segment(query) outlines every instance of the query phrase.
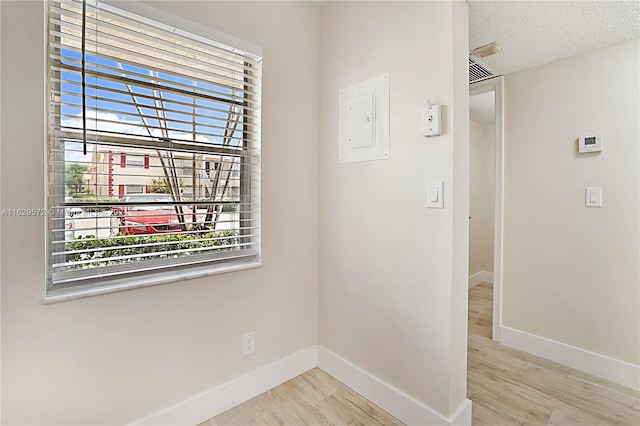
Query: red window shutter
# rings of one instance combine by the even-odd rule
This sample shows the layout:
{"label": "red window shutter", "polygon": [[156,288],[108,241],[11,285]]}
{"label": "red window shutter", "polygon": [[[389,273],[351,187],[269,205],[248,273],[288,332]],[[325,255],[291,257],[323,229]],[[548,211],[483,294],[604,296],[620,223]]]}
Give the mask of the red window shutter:
{"label": "red window shutter", "polygon": [[124,153],[122,153],[120,157],[120,166],[121,168],[125,168],[126,166],[126,154]]}
{"label": "red window shutter", "polygon": [[118,185],[118,190],[119,196],[120,198],[124,197],[125,193],[125,186],[123,184],[119,184],[121,185]]}
{"label": "red window shutter", "polygon": [[144,156],[144,167],[145,169],[149,169],[149,156],[150,155],[146,154]]}

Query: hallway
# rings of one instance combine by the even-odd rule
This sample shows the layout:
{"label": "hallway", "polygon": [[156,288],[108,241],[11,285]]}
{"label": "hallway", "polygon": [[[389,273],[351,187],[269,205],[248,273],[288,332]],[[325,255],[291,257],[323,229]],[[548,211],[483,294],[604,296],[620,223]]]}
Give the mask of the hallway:
{"label": "hallway", "polygon": [[640,425],[640,392],[570,368],[496,343],[491,340],[492,298],[492,284],[483,283],[469,289],[469,323],[467,397],[473,401],[473,425],[507,425],[524,424],[547,425]]}

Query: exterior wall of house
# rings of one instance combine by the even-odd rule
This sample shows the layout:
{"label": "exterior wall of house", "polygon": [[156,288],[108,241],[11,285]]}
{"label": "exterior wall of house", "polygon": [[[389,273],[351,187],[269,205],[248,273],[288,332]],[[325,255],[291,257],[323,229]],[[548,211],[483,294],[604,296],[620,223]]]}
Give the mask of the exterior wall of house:
{"label": "exterior wall of house", "polygon": [[[636,40],[505,76],[505,178],[503,320],[504,326],[633,364],[640,365],[640,170],[639,41]],[[601,153],[578,154],[578,137],[602,133],[605,147]],[[602,187],[602,207],[585,207],[585,187]]]}
{"label": "exterior wall of house", "polygon": [[[165,168],[169,174],[172,168],[167,156],[163,154],[162,160],[156,151],[117,150],[113,151],[101,148],[93,151],[90,156],[89,167],[83,175],[84,191],[98,196],[120,198],[127,194],[154,192],[160,192],[165,181]],[[193,156],[174,154],[175,173],[179,181],[181,194],[190,198],[208,198],[214,189],[213,183],[215,179],[215,164],[220,162],[220,156],[197,154],[194,160]],[[231,196],[238,195],[240,186],[239,163],[231,165],[227,162],[219,176],[220,185],[216,190],[218,199]],[[229,158],[224,158],[225,162],[234,161]],[[228,182],[223,192],[223,187],[228,177]],[[163,192],[170,192],[166,188]]]}

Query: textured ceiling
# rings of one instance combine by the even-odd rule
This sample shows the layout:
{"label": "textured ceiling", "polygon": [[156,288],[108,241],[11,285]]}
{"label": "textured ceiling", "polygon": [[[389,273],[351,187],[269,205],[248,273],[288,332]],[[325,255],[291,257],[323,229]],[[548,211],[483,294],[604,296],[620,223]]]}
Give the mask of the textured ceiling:
{"label": "textured ceiling", "polygon": [[481,59],[499,74],[503,75],[617,44],[640,37],[640,0],[622,1],[469,1],[470,50],[494,41],[499,42],[503,48],[503,52]]}

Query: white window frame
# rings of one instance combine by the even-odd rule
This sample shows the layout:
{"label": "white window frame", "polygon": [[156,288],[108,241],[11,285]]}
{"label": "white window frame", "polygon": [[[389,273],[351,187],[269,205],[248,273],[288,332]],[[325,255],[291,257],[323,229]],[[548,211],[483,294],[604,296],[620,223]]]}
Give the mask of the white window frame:
{"label": "white window frame", "polygon": [[[46,250],[47,254],[47,280],[43,303],[50,303],[154,285],[211,275],[253,268],[261,266],[260,209],[260,150],[259,146],[260,136],[260,111],[251,126],[257,130],[257,147],[253,158],[257,163],[251,167],[258,171],[254,172],[259,181],[251,183],[251,197],[257,197],[256,210],[251,213],[251,220],[256,223],[258,228],[255,246],[256,255],[246,260],[230,261],[232,262],[216,261],[214,255],[211,262],[184,265],[178,268],[165,266],[157,270],[152,267],[154,261],[145,261],[145,266],[136,269],[134,274],[116,275],[116,278],[70,285],[58,285],[51,282],[52,230],[51,219],[47,220]],[[101,0],[100,3],[137,15],[138,21],[156,25],[170,26],[176,32],[183,32],[226,48],[232,47],[234,52],[240,51],[261,61],[262,49],[256,45],[216,31],[204,26],[167,13],[136,1]],[[64,198],[64,185],[56,184],[60,191],[55,196]],[[49,81],[49,61],[46,57],[45,81]],[[261,71],[258,67],[256,82],[261,85]],[[51,194],[45,194],[46,204],[50,208]],[[45,16],[49,17],[49,3],[45,2]],[[49,163],[49,155],[45,154],[46,168]],[[50,95],[48,89],[45,95],[48,102]],[[45,150],[50,143],[47,136]],[[46,183],[47,192],[51,182]],[[256,99],[257,104],[260,105],[260,99]],[[48,56],[48,47],[45,52]],[[47,31],[47,44],[49,36]],[[66,202],[61,204],[66,206]]]}

